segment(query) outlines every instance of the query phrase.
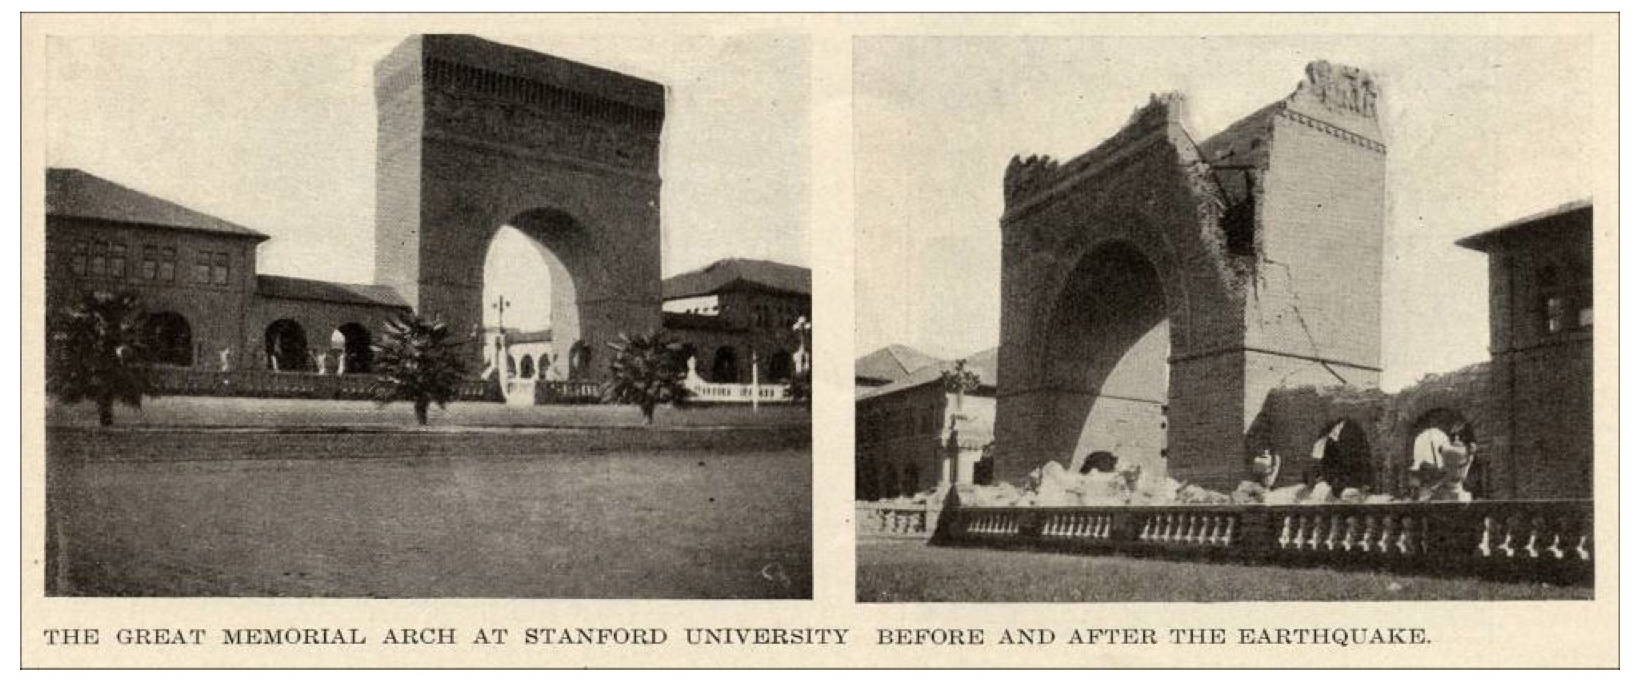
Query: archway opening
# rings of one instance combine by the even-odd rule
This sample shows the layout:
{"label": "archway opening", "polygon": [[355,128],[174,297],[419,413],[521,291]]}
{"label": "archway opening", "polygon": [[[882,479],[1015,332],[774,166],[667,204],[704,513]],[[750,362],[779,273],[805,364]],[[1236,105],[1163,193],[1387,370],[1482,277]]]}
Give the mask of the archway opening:
{"label": "archway opening", "polygon": [[519,370],[519,376],[524,379],[535,379],[535,362],[533,356],[529,354],[525,354],[520,361]]}
{"label": "archway opening", "polygon": [[364,374],[372,371],[373,357],[372,337],[368,329],[355,322],[340,325],[331,335],[330,342],[332,362],[336,364],[337,372],[343,374]]}
{"label": "archway opening", "polygon": [[1349,488],[1370,495],[1385,486],[1378,477],[1367,432],[1361,424],[1351,418],[1345,417],[1328,422],[1317,434],[1311,454],[1316,463],[1314,478],[1305,480],[1313,482],[1323,481],[1329,485],[1333,494],[1339,495]]}
{"label": "archway opening", "polygon": [[301,325],[293,319],[278,319],[268,326],[264,335],[264,343],[270,369],[282,372],[306,372],[311,362],[305,332]]}
{"label": "archway opening", "polygon": [[[490,240],[485,260],[482,292],[485,369],[490,370],[509,359],[495,357],[502,348],[513,363],[518,357],[514,344],[527,341],[538,354],[531,361],[532,378],[556,380],[596,378],[588,358],[561,358],[582,338],[574,267],[578,267],[576,249],[583,233],[573,218],[557,210],[541,209],[521,213],[495,231]],[[519,373],[514,365],[509,373]]]}
{"label": "archway opening", "polygon": [[194,355],[190,323],[182,316],[174,312],[160,312],[148,315],[146,326],[147,331],[148,359],[150,363],[182,367],[192,366]]}
{"label": "archway opening", "polygon": [[768,361],[766,378],[772,382],[789,382],[793,374],[794,366],[791,354],[783,350],[779,350],[772,354]]}
{"label": "archway opening", "polygon": [[721,346],[716,351],[712,363],[710,381],[714,383],[732,383],[737,381],[738,375],[738,368],[735,350],[728,346]]}
{"label": "archway opening", "polygon": [[1410,479],[1411,469],[1425,461],[1435,460],[1441,468],[1447,463],[1442,450],[1453,442],[1465,446],[1470,452],[1470,464],[1466,470],[1463,487],[1475,498],[1489,497],[1490,490],[1482,455],[1478,453],[1479,440],[1474,426],[1459,410],[1448,408],[1435,408],[1426,411],[1416,418],[1409,428],[1409,433],[1402,442],[1408,449],[1404,457],[1407,461],[1403,468],[1393,469],[1394,494],[1409,495],[1412,489]]}
{"label": "archway opening", "polygon": [[1113,242],[1096,247],[1081,258],[1069,274],[1052,313],[1051,331],[1042,354],[1049,383],[1055,392],[1054,417],[1045,433],[1066,464],[1085,459],[1092,451],[1104,451],[1141,465],[1147,473],[1165,473],[1167,449],[1166,419],[1169,399],[1170,324],[1165,292],[1157,269],[1137,248],[1125,242]]}

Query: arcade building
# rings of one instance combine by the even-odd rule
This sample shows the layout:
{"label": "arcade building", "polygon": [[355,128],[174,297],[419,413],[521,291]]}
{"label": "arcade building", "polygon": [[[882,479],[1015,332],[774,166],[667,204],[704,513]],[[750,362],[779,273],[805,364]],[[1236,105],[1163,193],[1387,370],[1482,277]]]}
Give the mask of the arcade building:
{"label": "arcade building", "polygon": [[659,154],[667,97],[661,84],[544,54],[464,35],[416,35],[396,46],[375,67],[377,134],[374,282],[354,284],[258,274],[255,252],[270,236],[81,170],[54,167],[46,172],[46,309],[52,315],[93,290],[130,290],[141,297],[150,315],[151,362],[175,368],[353,374],[370,372],[372,348],[384,320],[408,312],[439,317],[466,339],[471,375],[496,361],[483,318],[484,258],[499,230],[514,227],[532,241],[545,261],[551,288],[549,330],[518,336],[521,350],[506,347],[513,363],[523,356],[533,378],[597,378],[608,370],[608,341],[672,326],[701,353],[711,375],[749,382],[753,358],[774,375],[786,371],[810,341],[790,328],[810,312],[808,270],[775,263],[734,259],[662,281]]}

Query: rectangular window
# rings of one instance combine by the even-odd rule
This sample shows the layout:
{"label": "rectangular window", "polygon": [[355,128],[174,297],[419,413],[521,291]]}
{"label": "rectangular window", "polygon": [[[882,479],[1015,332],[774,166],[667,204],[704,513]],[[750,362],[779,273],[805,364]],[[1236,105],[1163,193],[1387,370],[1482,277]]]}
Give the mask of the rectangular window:
{"label": "rectangular window", "polygon": [[1545,301],[1544,311],[1545,315],[1545,326],[1548,334],[1555,334],[1561,332],[1565,326],[1565,300],[1560,296],[1548,296]]}
{"label": "rectangular window", "polygon": [[200,251],[196,253],[196,262],[193,268],[192,281],[199,284],[208,284],[210,281],[212,258],[212,253]]}
{"label": "rectangular window", "polygon": [[73,253],[71,259],[73,273],[82,276],[86,274],[88,265],[88,247],[86,242],[75,242],[73,248]]}
{"label": "rectangular window", "polygon": [[158,250],[156,245],[144,245],[143,250],[140,268],[140,276],[143,280],[150,281],[155,280],[157,276],[158,258]]}
{"label": "rectangular window", "polygon": [[115,243],[111,245],[109,259],[109,275],[113,277],[123,278],[126,272],[127,246],[122,243]]}
{"label": "rectangular window", "polygon": [[228,253],[217,253],[215,256],[215,263],[212,270],[212,282],[217,285],[227,285],[229,277],[229,264],[230,258]]}
{"label": "rectangular window", "polygon": [[163,282],[174,282],[175,278],[176,250],[174,247],[165,247],[161,249],[159,269],[159,280]]}
{"label": "rectangular window", "polygon": [[106,272],[106,266],[107,242],[97,242],[92,244],[91,251],[90,275],[94,276],[103,276]]}

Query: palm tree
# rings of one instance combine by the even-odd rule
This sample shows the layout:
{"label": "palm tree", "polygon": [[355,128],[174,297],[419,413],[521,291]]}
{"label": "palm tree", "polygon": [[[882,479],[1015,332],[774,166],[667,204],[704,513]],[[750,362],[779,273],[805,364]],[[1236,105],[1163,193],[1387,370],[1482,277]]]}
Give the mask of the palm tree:
{"label": "palm tree", "polygon": [[136,294],[98,291],[90,294],[58,315],[51,329],[50,355],[47,386],[62,403],[73,404],[87,400],[95,402],[100,426],[113,424],[113,409],[116,402],[139,408],[147,388],[146,374],[141,365],[146,350],[145,333],[146,315]]}
{"label": "palm tree", "polygon": [[601,388],[604,402],[637,405],[641,411],[647,424],[652,425],[654,412],[658,405],[664,403],[680,406],[691,393],[684,384],[686,373],[684,347],[662,330],[645,335],[629,336],[621,332],[618,340],[609,344],[614,351],[610,366],[610,377]]}
{"label": "palm tree", "polygon": [[377,395],[383,403],[406,400],[413,402],[416,419],[420,425],[427,425],[429,406],[435,402],[441,409],[458,396],[459,384],[464,380],[463,363],[459,351],[460,344],[451,341],[449,327],[439,319],[426,320],[417,315],[394,316],[387,321],[375,361],[382,386]]}

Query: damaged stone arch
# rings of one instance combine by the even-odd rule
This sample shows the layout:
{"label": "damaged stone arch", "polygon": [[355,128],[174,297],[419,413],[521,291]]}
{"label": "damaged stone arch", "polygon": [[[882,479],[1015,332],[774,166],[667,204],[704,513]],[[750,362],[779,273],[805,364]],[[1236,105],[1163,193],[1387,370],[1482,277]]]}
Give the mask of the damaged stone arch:
{"label": "damaged stone arch", "polygon": [[[1295,92],[1243,118],[1214,136],[1197,140],[1183,124],[1183,98],[1177,94],[1156,95],[1108,140],[1066,162],[1039,155],[1013,158],[1003,177],[1001,334],[995,431],[997,480],[1014,481],[1049,460],[1071,463],[1088,449],[1118,447],[1085,439],[1097,429],[1098,373],[1117,368],[1125,353],[1117,335],[1145,326],[1113,320],[1101,346],[1092,328],[1064,321],[1055,308],[1081,261],[1105,243],[1124,240],[1150,264],[1159,286],[1134,293],[1165,296],[1170,329],[1163,457],[1155,465],[1177,479],[1228,490],[1243,476],[1245,438],[1268,391],[1285,386],[1349,383],[1370,388],[1380,379],[1380,270],[1385,202],[1384,146],[1366,73],[1315,63]],[[1140,286],[1155,284],[1132,262],[1114,262],[1114,275]],[[1081,368],[1059,363],[1070,341],[1084,352]],[[1153,449],[1156,433],[1140,430],[1138,449]],[[1161,312],[1151,305],[1134,313],[1151,321]],[[1116,424],[1105,436],[1132,438]]]}

